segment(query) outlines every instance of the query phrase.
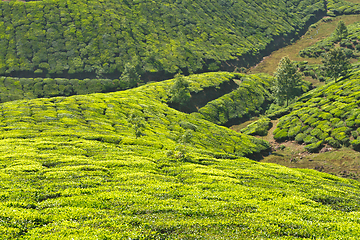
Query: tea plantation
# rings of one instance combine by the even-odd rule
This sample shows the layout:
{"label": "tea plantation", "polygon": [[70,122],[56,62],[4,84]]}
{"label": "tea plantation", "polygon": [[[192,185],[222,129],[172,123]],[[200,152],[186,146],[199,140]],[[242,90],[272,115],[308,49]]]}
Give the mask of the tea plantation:
{"label": "tea plantation", "polygon": [[[277,165],[256,162],[242,156],[250,157],[259,152],[268,152],[269,146],[265,141],[235,132],[194,116],[167,107],[168,89],[175,81],[170,80],[159,83],[148,84],[138,88],[119,92],[13,101],[0,104],[0,235],[2,239],[249,239],[253,238],[290,239],[301,238],[318,239],[355,239],[360,237],[359,211],[360,201],[360,184],[354,180],[344,179],[311,170],[290,169]],[[235,74],[223,73],[216,76],[210,74],[206,81],[197,81],[195,76],[190,82],[191,91],[199,91],[210,84],[215,85],[228,80]]]}
{"label": "tea plantation", "polygon": [[[50,0],[26,1],[0,1],[0,239],[33,240],[159,239],[360,239],[360,182],[312,170],[288,168],[279,165],[253,161],[271,154],[270,143],[250,135],[266,135],[274,119],[282,115],[273,136],[279,142],[290,139],[306,144],[306,151],[316,152],[326,145],[334,147],[349,146],[360,151],[360,71],[306,93],[290,106],[262,117],[274,100],[272,90],[274,78],[266,74],[247,75],[242,73],[214,72],[221,70],[241,71],[260,60],[264,55],[298,37],[309,25],[322,16],[360,13],[360,4],[341,0],[219,0],[176,0],[100,0]],[[340,43],[351,56],[358,56],[358,24],[349,26],[349,36]],[[304,56],[317,57],[335,43],[331,37],[301,52]],[[255,116],[261,119],[249,125],[239,133],[224,127],[250,119]],[[316,72],[321,68],[298,61],[299,69]],[[189,100],[182,102],[174,97],[179,91]],[[170,78],[180,71],[186,75],[159,82],[152,82]],[[310,85],[303,82],[303,92],[309,91]],[[175,88],[181,79],[182,83],[183,92]]]}
{"label": "tea plantation", "polygon": [[124,70],[126,64],[139,67],[139,71],[146,80],[164,78],[174,75],[181,69],[185,72],[215,71],[229,67],[233,69],[238,65],[246,67],[252,57],[259,56],[259,51],[264,50],[277,39],[288,35],[294,37],[319,15],[324,15],[326,11],[324,1],[320,0],[287,1],[283,0],[259,1],[214,1],[208,0],[194,1],[182,0],[178,1],[124,0],[87,1],[81,0],[66,1],[62,0],[26,1],[0,1],[0,75],[23,77],[43,77],[88,78],[103,77],[118,78]]}
{"label": "tea plantation", "polygon": [[359,82],[360,72],[354,72],[351,76],[342,79],[338,82],[333,82],[312,91],[306,94],[298,100],[298,102],[291,106],[291,113],[280,118],[280,120],[274,132],[274,138],[280,141],[288,139],[294,139],[300,143],[304,142],[308,151],[313,152],[317,151],[326,144],[336,148],[343,146],[352,146],[358,150],[360,145],[359,131],[360,129],[359,90],[360,92]]}
{"label": "tea plantation", "polygon": [[[77,79],[55,78],[26,78],[4,77],[0,77],[0,102],[5,102],[23,99],[31,99],[45,97],[80,95],[90,94],[88,93],[113,92],[130,88],[127,82],[121,79],[85,79],[81,80]],[[192,83],[193,87],[189,90],[194,93],[200,92],[207,88],[213,87],[221,90],[221,84],[230,82],[234,79],[238,79],[246,75],[243,74],[234,74],[223,72],[213,72],[215,73],[195,74],[185,78]]]}

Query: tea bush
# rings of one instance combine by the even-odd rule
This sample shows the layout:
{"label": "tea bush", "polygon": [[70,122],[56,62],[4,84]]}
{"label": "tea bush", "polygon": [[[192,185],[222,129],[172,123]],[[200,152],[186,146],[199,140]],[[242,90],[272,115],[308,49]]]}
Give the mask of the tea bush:
{"label": "tea bush", "polygon": [[[6,102],[15,100],[48,97],[62,96],[83,95],[93,93],[101,93],[111,92],[128,89],[129,87],[125,82],[120,79],[116,79],[112,80],[108,79],[85,79],[81,80],[77,79],[55,78],[24,78],[0,77],[0,102]],[[231,81],[239,76],[236,74],[221,72],[216,73],[212,73],[196,74],[185,77],[188,81],[192,82],[191,91],[196,92],[202,91],[204,88],[213,87],[219,87],[222,83]]]}
{"label": "tea bush", "polygon": [[[314,57],[314,58],[322,56],[336,46],[335,44],[339,43],[347,58],[357,58],[358,56],[357,49],[359,44],[360,28],[359,23],[355,23],[347,26],[348,31],[348,35],[343,39],[339,39],[335,30],[331,36],[317,42],[311,46],[304,49],[299,52],[300,57]],[[304,73],[306,72],[314,78],[320,78],[321,74],[321,69],[320,65],[309,65],[303,64],[300,68]],[[358,3],[358,9],[360,13],[360,6]]]}
{"label": "tea bush", "polygon": [[271,119],[264,117],[250,124],[246,127],[242,129],[241,128],[241,132],[248,135],[257,135],[264,136],[268,134],[268,131],[271,127],[272,126]]}
{"label": "tea bush", "polygon": [[[190,114],[179,112],[167,106],[169,88],[174,80],[148,84],[137,88],[120,92],[14,101],[0,104],[0,200],[0,233],[2,239],[150,239],[200,238],[220,239],[281,238],[286,236],[314,238],[323,237],[331,239],[341,236],[345,238],[360,237],[360,227],[358,222],[360,201],[359,183],[349,179],[344,179],[311,170],[286,168],[278,165],[255,162],[243,157],[270,150],[269,143],[219,126]],[[213,73],[207,75],[211,81],[189,79],[189,87],[196,92],[208,84],[215,85],[230,78],[218,78]],[[292,117],[290,123],[282,126],[298,126],[298,118]],[[141,122],[141,134],[137,135],[134,126]],[[225,76],[219,72],[217,76]]]}

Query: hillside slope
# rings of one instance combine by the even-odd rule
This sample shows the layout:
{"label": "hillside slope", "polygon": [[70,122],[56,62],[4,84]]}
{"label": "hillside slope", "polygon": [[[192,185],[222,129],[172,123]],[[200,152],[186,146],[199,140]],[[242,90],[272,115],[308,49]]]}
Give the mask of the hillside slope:
{"label": "hillside slope", "polygon": [[138,67],[138,71],[142,73],[145,80],[168,78],[181,69],[185,72],[199,72],[246,66],[255,57],[260,57],[259,52],[269,47],[283,44],[281,37],[293,38],[311,21],[315,20],[316,16],[326,14],[325,2],[321,0],[302,0],[240,1],[215,1],[211,0],[191,1],[170,1],[166,0],[156,1],[149,0],[139,1],[116,0],[94,1],[76,0],[72,1],[56,0],[27,2],[13,1],[0,1],[0,75],[23,77],[46,77],[87,78],[103,77],[118,78],[127,64]]}
{"label": "hillside slope", "polygon": [[257,74],[251,75],[239,74],[238,76],[241,82],[237,89],[214,100],[209,102],[203,107],[199,109],[195,115],[203,118],[219,125],[230,126],[240,122],[240,123],[249,119],[253,116],[258,116],[265,112],[269,104],[273,102],[273,98],[271,94],[271,89],[273,85],[274,79],[272,76],[265,74]]}
{"label": "hillside slope", "polygon": [[274,132],[274,138],[280,141],[288,139],[294,139],[300,143],[304,142],[308,151],[318,151],[325,143],[334,147],[347,146],[352,145],[355,149],[359,149],[360,143],[359,133],[360,121],[359,99],[360,95],[359,90],[359,84],[360,72],[353,72],[350,76],[344,77],[339,81],[327,84],[308,93],[301,97],[298,102],[291,106],[291,113],[280,118],[277,128]]}
{"label": "hillside slope", "polygon": [[[8,102],[0,104],[0,180],[0,234],[3,239],[189,239],[239,239],[262,238],[282,239],[297,238],[313,238],[334,239],[340,236],[347,239],[360,237],[359,213],[360,199],[359,183],[310,170],[295,170],[272,164],[263,164],[240,157],[268,149],[268,144],[261,140],[235,132],[170,108],[165,104],[168,97],[167,89],[174,82],[170,80],[116,93],[84,95]],[[211,81],[221,82],[218,77],[202,82],[191,81],[191,88],[198,91]]]}

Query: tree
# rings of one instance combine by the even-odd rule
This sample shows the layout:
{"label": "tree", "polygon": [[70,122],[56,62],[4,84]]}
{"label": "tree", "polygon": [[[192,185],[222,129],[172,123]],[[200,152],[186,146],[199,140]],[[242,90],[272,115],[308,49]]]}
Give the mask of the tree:
{"label": "tree", "polygon": [[121,81],[125,83],[127,89],[128,88],[132,88],[137,86],[137,85],[141,80],[140,81],[140,76],[135,65],[128,63],[126,65],[125,63],[125,68],[120,78]]}
{"label": "tree", "polygon": [[336,29],[335,30],[335,36],[339,42],[342,39],[347,37],[348,35],[348,30],[344,22],[343,21],[339,21],[339,22]]}
{"label": "tree", "polygon": [[170,102],[173,103],[178,104],[180,108],[186,104],[187,104],[191,97],[189,88],[189,84],[188,82],[182,75],[178,74],[175,77],[175,81],[173,85],[171,86],[170,91],[170,97],[171,95]]}
{"label": "tree", "polygon": [[350,61],[346,56],[345,52],[340,48],[336,48],[331,50],[325,54],[322,61],[323,65],[322,70],[324,76],[329,77],[335,80],[335,81],[341,76],[342,76],[346,75],[349,70],[351,66]]}
{"label": "tree", "polygon": [[281,105],[286,100],[286,106],[288,106],[289,100],[301,94],[301,84],[302,80],[297,68],[291,61],[288,57],[283,57],[280,61],[277,69],[274,74],[275,76],[274,93],[277,100]]}

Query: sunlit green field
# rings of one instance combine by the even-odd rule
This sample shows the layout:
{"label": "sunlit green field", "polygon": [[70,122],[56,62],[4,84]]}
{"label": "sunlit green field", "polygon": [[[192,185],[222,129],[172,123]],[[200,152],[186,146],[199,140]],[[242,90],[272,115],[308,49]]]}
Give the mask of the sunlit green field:
{"label": "sunlit green field", "polygon": [[[360,235],[359,215],[360,191],[358,182],[310,170],[289,169],[278,165],[259,163],[244,157],[260,152],[267,153],[269,146],[266,142],[216,125],[189,114],[182,113],[167,107],[168,89],[174,81],[171,80],[121,92],[7,102],[0,105],[0,190],[0,239],[266,239],[293,239],[297,238],[320,239],[357,239]],[[232,78],[230,73],[207,74],[207,82],[194,78],[189,82],[193,92],[209,85],[215,86]]]}

